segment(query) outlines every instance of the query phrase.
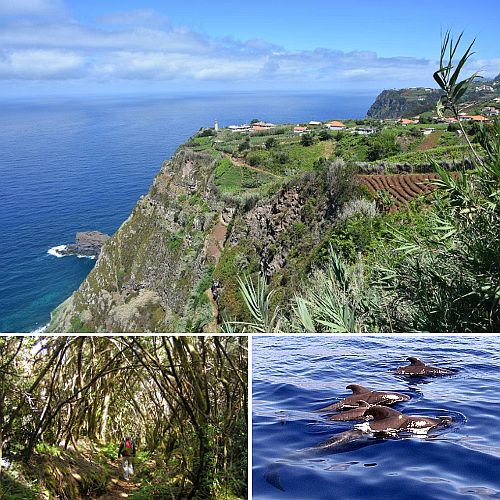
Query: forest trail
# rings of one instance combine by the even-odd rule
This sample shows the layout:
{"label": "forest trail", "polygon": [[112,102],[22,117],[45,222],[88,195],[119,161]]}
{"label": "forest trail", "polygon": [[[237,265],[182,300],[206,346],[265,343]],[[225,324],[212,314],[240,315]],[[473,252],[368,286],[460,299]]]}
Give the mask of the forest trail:
{"label": "forest trail", "polygon": [[118,499],[129,498],[133,493],[139,489],[139,484],[134,482],[134,476],[131,477],[130,481],[125,481],[122,476],[122,471],[121,466],[116,464],[112,464],[111,467],[113,470],[112,477],[112,486],[108,492],[104,495],[98,497],[94,500],[114,500]]}

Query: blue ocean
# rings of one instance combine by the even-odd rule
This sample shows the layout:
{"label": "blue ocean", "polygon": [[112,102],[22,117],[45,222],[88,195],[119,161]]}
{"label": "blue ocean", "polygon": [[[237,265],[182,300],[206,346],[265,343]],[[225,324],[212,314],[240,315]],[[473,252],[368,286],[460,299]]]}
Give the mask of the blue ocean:
{"label": "blue ocean", "polygon": [[212,126],[216,118],[222,127],[256,118],[277,123],[364,117],[375,96],[344,96],[324,94],[232,93],[222,94],[131,97],[42,98],[35,100],[0,101],[0,263],[0,332],[30,332],[42,327],[50,320],[50,312],[76,289],[95,264],[88,258],[67,257],[59,258],[46,252],[51,248],[73,242],[77,231],[96,230],[112,234],[127,217],[140,195],[146,193],[163,160],[168,159],[178,147],[201,127]]}
{"label": "blue ocean", "polygon": [[[253,337],[253,499],[355,499],[406,500],[491,499],[500,498],[500,412],[498,393],[500,376],[500,338],[467,338],[449,337],[425,338],[403,337],[398,338],[368,337]],[[450,427],[432,429],[426,436],[405,435],[384,439],[371,436],[351,442],[349,446],[331,450],[327,454],[309,456],[295,452],[317,445],[353,428],[356,422],[332,422],[316,410],[351,394],[345,387],[353,382],[375,390],[390,390],[410,395],[410,401],[398,404],[393,408],[407,414],[433,417],[444,416],[453,418]],[[450,376],[420,379],[397,376],[391,373],[395,368],[406,365],[408,356],[418,357],[430,365],[452,369],[456,372]]]}

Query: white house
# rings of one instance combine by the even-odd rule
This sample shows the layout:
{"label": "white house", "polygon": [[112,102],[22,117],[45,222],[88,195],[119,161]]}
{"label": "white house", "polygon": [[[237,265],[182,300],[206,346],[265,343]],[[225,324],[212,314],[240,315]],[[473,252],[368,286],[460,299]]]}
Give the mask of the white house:
{"label": "white house", "polygon": [[347,127],[340,121],[332,121],[325,124],[326,129],[327,128],[330,130],[343,130]]}
{"label": "white house", "polygon": [[423,136],[424,135],[429,135],[436,131],[436,129],[434,128],[426,128],[422,129]]}
{"label": "white house", "polygon": [[352,128],[351,133],[361,135],[370,135],[376,132],[376,129],[372,127],[357,127],[353,129]]}
{"label": "white house", "polygon": [[293,129],[293,133],[296,134],[303,135],[303,134],[308,132],[308,131],[307,127],[299,126],[295,126]]}

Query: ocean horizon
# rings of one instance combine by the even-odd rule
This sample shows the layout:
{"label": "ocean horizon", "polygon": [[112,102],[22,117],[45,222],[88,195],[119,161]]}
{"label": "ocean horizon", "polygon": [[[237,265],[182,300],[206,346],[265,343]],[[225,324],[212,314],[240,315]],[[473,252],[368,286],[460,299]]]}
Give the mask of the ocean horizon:
{"label": "ocean horizon", "polygon": [[51,311],[71,295],[91,270],[96,261],[74,256],[59,258],[50,249],[73,242],[77,231],[98,230],[112,235],[128,216],[139,197],[147,192],[163,161],[169,159],[180,145],[202,127],[212,126],[216,118],[221,127],[249,121],[254,118],[277,123],[296,123],[314,120],[363,118],[376,95],[365,94],[347,95],[297,92],[283,93],[273,92],[189,93],[166,96],[106,96],[22,98],[1,99],[0,104],[0,174],[2,178],[0,193],[3,205],[0,215],[0,257],[4,266],[0,275],[0,332],[32,332],[49,323]]}

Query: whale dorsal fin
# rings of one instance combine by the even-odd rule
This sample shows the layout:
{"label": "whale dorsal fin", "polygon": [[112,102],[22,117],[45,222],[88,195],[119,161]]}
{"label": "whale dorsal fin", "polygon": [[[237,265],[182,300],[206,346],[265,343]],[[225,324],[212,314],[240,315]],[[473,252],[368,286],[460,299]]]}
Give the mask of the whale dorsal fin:
{"label": "whale dorsal fin", "polygon": [[365,416],[370,415],[374,417],[374,421],[382,420],[388,418],[394,417],[398,417],[402,414],[394,409],[382,406],[372,406],[365,414]]}
{"label": "whale dorsal fin", "polygon": [[346,389],[350,389],[353,393],[354,395],[366,393],[371,392],[370,390],[360,385],[356,384],[351,384],[347,386],[346,385]]}
{"label": "whale dorsal fin", "polygon": [[407,360],[411,362],[409,363],[413,366],[424,366],[424,363],[419,359],[415,357],[408,357]]}

